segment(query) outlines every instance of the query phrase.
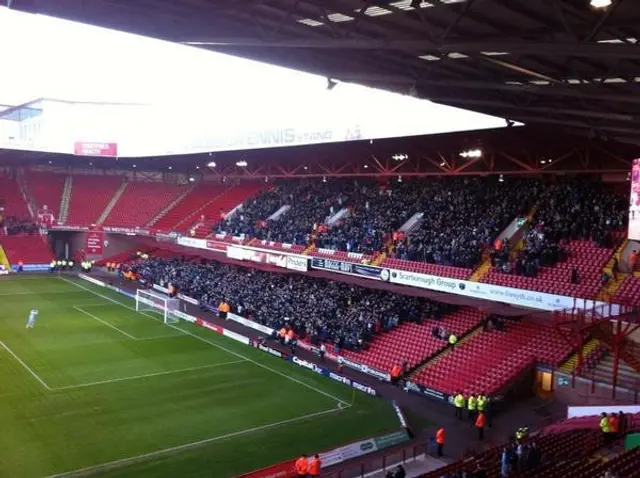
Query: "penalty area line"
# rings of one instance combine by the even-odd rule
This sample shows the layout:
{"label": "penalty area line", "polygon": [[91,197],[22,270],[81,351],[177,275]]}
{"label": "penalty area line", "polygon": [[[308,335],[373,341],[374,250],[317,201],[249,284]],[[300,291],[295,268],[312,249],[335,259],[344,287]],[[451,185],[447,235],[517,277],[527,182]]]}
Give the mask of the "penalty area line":
{"label": "penalty area line", "polygon": [[268,424],[238,431],[185,444],[131,457],[121,459],[72,471],[47,476],[46,478],[60,478],[89,476],[95,473],[133,464],[150,459],[177,452],[181,452],[211,443],[278,427],[284,425],[315,418],[321,416],[346,410],[350,405],[339,408],[334,408]]}
{"label": "penalty area line", "polygon": [[[350,404],[344,400],[311,385],[254,360],[214,342],[208,340],[200,336],[171,324],[166,324],[167,326],[179,331],[198,340],[220,349],[241,359],[248,361],[261,368],[267,370],[284,378],[331,399],[346,406]],[[117,300],[101,294],[73,281],[60,277],[59,279],[64,281],[104,299],[120,305],[125,308],[135,311],[135,309]],[[156,320],[155,318],[143,313],[141,314]]]}
{"label": "penalty area line", "polygon": [[6,350],[27,372],[31,375],[46,389],[50,391],[52,390],[50,386],[35,372],[16,354],[3,342],[0,341],[0,346]]}
{"label": "penalty area line", "polygon": [[138,338],[124,331],[112,324],[102,319],[78,306],[74,306],[73,308],[78,311],[81,312],[91,318],[108,327],[133,340],[138,340]]}

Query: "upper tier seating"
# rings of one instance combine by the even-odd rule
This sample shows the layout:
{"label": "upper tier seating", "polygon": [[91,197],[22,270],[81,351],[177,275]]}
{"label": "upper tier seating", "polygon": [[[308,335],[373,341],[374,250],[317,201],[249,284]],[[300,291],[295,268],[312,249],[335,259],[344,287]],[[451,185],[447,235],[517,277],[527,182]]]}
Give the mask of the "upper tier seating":
{"label": "upper tier seating", "polygon": [[4,203],[5,212],[3,213],[7,216],[14,216],[20,218],[27,218],[31,217],[27,204],[24,199],[18,184],[14,179],[4,175],[0,171],[0,203]]}
{"label": "upper tier seating", "polygon": [[524,321],[506,321],[506,331],[493,330],[476,332],[453,349],[417,373],[413,380],[422,385],[452,394],[458,391],[476,394],[483,392],[494,395],[519,375],[524,369],[535,361],[550,365],[556,366],[571,353],[571,348],[556,330],[547,326]]}
{"label": "upper tier seating", "polygon": [[[604,183],[590,178],[555,179],[541,189],[536,201],[536,209],[531,225],[524,238],[524,251],[519,253],[507,245],[503,250],[492,253],[492,264],[496,267],[484,278],[486,282],[566,295],[594,298],[601,288],[602,269],[622,239],[626,228],[628,199]],[[578,284],[570,283],[571,271],[575,266],[578,276]]]}
{"label": "upper tier seating", "polygon": [[[280,184],[273,189],[272,194],[263,195],[256,199],[261,201],[252,205],[251,210],[260,212],[260,216],[278,202],[274,198],[275,193],[279,195],[281,199],[280,205],[290,205],[290,209],[276,220],[269,220],[260,227],[256,226],[253,232],[254,237],[263,240],[307,246],[316,227],[326,223],[329,217],[347,205],[350,197],[360,187],[358,182],[353,180],[339,180],[326,182],[305,180],[287,182]],[[232,233],[236,226],[236,222],[226,222],[218,227],[218,232],[225,232]],[[268,214],[276,213],[277,207]],[[260,220],[265,221],[268,216]]]}
{"label": "upper tier seating", "polygon": [[73,179],[68,215],[66,222],[67,225],[86,226],[95,224],[116,192],[122,182],[122,178],[117,176],[75,175]]}
{"label": "upper tier seating", "polygon": [[187,232],[189,228],[199,217],[199,211],[210,202],[213,201],[225,191],[226,186],[222,184],[210,183],[200,183],[191,191],[177,204],[172,208],[153,225],[153,227],[162,230],[175,230],[181,232]]}
{"label": "upper tier seating", "polygon": [[409,367],[413,367],[446,347],[446,341],[434,338],[432,334],[432,327],[441,327],[459,337],[480,323],[484,314],[475,309],[465,307],[458,310],[447,313],[439,319],[424,317],[421,323],[410,322],[402,323],[397,327],[374,337],[368,349],[361,351],[341,351],[342,355],[355,361],[384,372],[389,372],[394,365],[406,360]]}
{"label": "upper tier seating", "polygon": [[[536,273],[536,277],[529,277],[522,275],[505,274],[495,267],[481,280],[486,283],[575,297],[595,298],[602,287],[602,270],[614,252],[614,248],[602,248],[590,241],[584,240],[574,240],[564,245],[564,250],[567,257],[565,261],[556,263],[553,267],[547,267],[541,266]],[[571,283],[571,273],[575,267],[578,271],[578,284]]]}
{"label": "upper tier seating", "polygon": [[128,227],[132,228],[137,226],[142,227],[146,225],[167,206],[192,186],[155,182],[130,182],[104,222],[104,226]]}
{"label": "upper tier seating", "polygon": [[256,194],[264,187],[264,183],[243,183],[237,186],[231,187],[216,197],[215,200],[207,204],[199,213],[205,217],[205,221],[198,221],[195,230],[195,236],[201,238],[209,236],[221,220],[235,208]]}
{"label": "upper tier seating", "polygon": [[226,232],[235,236],[244,234],[250,237],[255,236],[256,228],[260,227],[258,223],[261,221],[265,221],[280,208],[284,203],[281,190],[278,186],[264,191],[252,198],[245,201],[241,208],[231,217],[227,221],[223,221],[218,224],[216,229],[218,233]]}
{"label": "upper tier seating", "polygon": [[30,172],[26,174],[27,188],[29,195],[35,200],[38,211],[47,206],[48,211],[51,212],[56,220],[59,218],[61,200],[66,178],[66,175],[45,172]]}
{"label": "upper tier seating", "polygon": [[461,280],[466,280],[473,273],[473,269],[434,264],[425,263],[392,258],[387,258],[380,264],[385,267],[400,269],[408,271],[445,277],[449,277]]}
{"label": "upper tier seating", "polygon": [[24,236],[4,236],[0,237],[0,242],[5,252],[10,263],[15,266],[20,260],[25,264],[49,264],[54,258],[53,252],[46,242],[46,239],[39,235],[34,235]]}

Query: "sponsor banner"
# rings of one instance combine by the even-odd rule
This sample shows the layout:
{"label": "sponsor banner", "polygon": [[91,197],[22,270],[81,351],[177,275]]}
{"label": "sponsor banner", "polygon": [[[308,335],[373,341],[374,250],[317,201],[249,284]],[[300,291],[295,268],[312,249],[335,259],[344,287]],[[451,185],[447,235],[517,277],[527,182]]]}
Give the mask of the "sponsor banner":
{"label": "sponsor banner", "polygon": [[443,401],[448,402],[449,400],[448,396],[442,392],[422,386],[413,382],[407,381],[404,386],[404,390],[413,392],[421,394],[426,396],[432,398]]}
{"label": "sponsor banner", "polygon": [[331,259],[315,257],[311,259],[311,268],[325,270],[372,279],[381,280],[381,274],[384,269],[378,267]]}
{"label": "sponsor banner", "polygon": [[295,463],[296,459],[292,459],[260,470],[241,475],[236,478],[293,478],[297,476],[295,472]]}
{"label": "sponsor banner", "polygon": [[296,256],[286,256],[286,268],[292,270],[306,272],[309,270],[309,259],[307,258]]}
{"label": "sponsor banner", "polygon": [[[49,271],[50,269],[50,265],[48,264],[24,264],[22,267],[23,272],[34,272]],[[20,266],[16,265],[12,265],[12,269],[14,272],[18,272]]]}
{"label": "sponsor banner", "polygon": [[377,449],[380,450],[398,445],[403,443],[409,440],[408,434],[406,430],[402,430],[397,432],[392,433],[382,436],[374,438],[374,441]]}
{"label": "sponsor banner", "polygon": [[208,322],[199,318],[198,318],[195,323],[200,326],[204,328],[206,328],[215,332],[221,335],[223,334],[224,329],[214,324]]}
{"label": "sponsor banner", "polygon": [[377,451],[377,446],[374,439],[368,439],[346,445],[320,454],[320,458],[323,467],[330,467],[348,460],[354,459],[373,452]]}
{"label": "sponsor banner", "polygon": [[[308,343],[303,341],[298,341],[297,346],[305,350],[306,350],[310,351],[317,355],[319,355],[320,350],[319,348]],[[339,360],[338,356],[328,352],[326,352],[324,356],[330,360],[337,362]]]}
{"label": "sponsor banner", "polygon": [[117,143],[88,142],[74,142],[74,154],[80,156],[112,157],[118,157],[118,147]]}
{"label": "sponsor banner", "polygon": [[197,319],[196,317],[187,314],[179,310],[170,310],[172,311],[167,311],[169,315],[175,316],[191,323],[196,323]]}
{"label": "sponsor banner", "polygon": [[8,275],[9,273],[9,271],[8,271],[3,268],[3,269],[0,270],[0,275]]}
{"label": "sponsor banner", "polygon": [[297,365],[310,370],[314,372],[327,377],[363,392],[373,396],[377,396],[377,392],[372,388],[354,381],[339,374],[334,373],[315,364],[299,358],[294,355],[291,360]]}
{"label": "sponsor banner", "polygon": [[180,299],[193,305],[198,306],[199,304],[199,302],[197,300],[182,294],[180,293],[176,296]]}
{"label": "sponsor banner", "polygon": [[223,335],[246,345],[251,345],[251,340],[248,338],[242,335],[226,329],[222,329],[222,335]]}
{"label": "sponsor banner", "polygon": [[[245,326],[261,332],[269,336],[273,335],[274,329],[269,328],[263,325],[240,316],[232,313],[227,313],[227,319],[241,324]],[[218,312],[216,310],[212,310],[215,312]]]}
{"label": "sponsor banner", "polygon": [[204,248],[206,249],[213,250],[221,252],[226,252],[228,245],[227,243],[221,241],[211,240],[206,240],[204,244]]}
{"label": "sponsor banner", "polygon": [[405,417],[402,411],[396,401],[394,401],[396,400],[392,401],[392,405],[399,421],[402,427],[402,428],[407,429],[408,425]]}
{"label": "sponsor banner", "polygon": [[99,286],[104,287],[105,285],[105,283],[99,280],[93,278],[84,274],[78,274],[78,277],[84,280],[92,283]]}
{"label": "sponsor banner", "polygon": [[177,240],[177,244],[186,247],[202,249],[207,249],[207,241],[203,239],[199,239],[190,237],[179,237]]}
{"label": "sponsor banner", "polygon": [[152,288],[157,291],[167,295],[169,294],[169,289],[160,285],[156,284],[153,284]]}
{"label": "sponsor banner", "polygon": [[104,236],[103,232],[97,231],[91,231],[86,233],[86,240],[85,249],[88,254],[101,255],[103,254],[103,242]]}
{"label": "sponsor banner", "polygon": [[287,355],[277,350],[265,345],[256,343],[257,348],[269,354],[279,358],[287,359]]}
{"label": "sponsor banner", "polygon": [[283,268],[287,267],[287,254],[279,254],[262,250],[253,249],[235,246],[227,246],[227,258],[244,261],[249,261],[268,264]]}
{"label": "sponsor banner", "polygon": [[[568,309],[576,307],[588,309],[605,305],[604,303],[590,300],[576,300],[572,297],[562,296],[540,292],[468,281],[398,270],[389,270],[385,269],[381,276],[386,281],[397,284],[427,289],[481,299],[505,303],[518,306],[543,310],[555,310]],[[611,311],[611,315],[618,315],[620,306],[613,305]]]}
{"label": "sponsor banner", "polygon": [[374,377],[378,379],[383,381],[390,382],[391,378],[389,373],[384,373],[369,367],[366,365],[355,362],[344,357],[338,357],[338,362],[363,373]]}

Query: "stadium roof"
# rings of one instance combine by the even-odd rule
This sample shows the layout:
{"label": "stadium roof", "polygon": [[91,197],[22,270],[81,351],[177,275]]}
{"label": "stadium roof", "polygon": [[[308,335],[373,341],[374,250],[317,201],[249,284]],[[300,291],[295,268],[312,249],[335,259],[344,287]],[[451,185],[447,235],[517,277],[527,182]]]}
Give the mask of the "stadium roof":
{"label": "stadium roof", "polygon": [[321,74],[325,76],[413,94],[440,102],[529,123],[541,123],[594,138],[638,142],[640,105],[640,8],[635,0],[614,0],[608,9],[596,10],[585,0],[423,0],[417,9],[410,5],[418,3],[411,0],[176,0],[95,0],[88,2],[49,0],[6,0],[13,8],[42,13],[179,42],[193,42],[212,49]]}

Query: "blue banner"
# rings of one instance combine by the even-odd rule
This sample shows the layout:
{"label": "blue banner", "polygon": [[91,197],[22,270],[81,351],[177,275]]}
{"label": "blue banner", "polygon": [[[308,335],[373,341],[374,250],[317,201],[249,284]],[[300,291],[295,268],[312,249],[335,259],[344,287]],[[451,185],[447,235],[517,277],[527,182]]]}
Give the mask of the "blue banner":
{"label": "blue banner", "polygon": [[[36,272],[49,271],[50,269],[50,265],[48,264],[24,264],[21,269],[25,272]],[[14,272],[18,272],[20,266],[16,265],[12,265],[12,269]]]}
{"label": "blue banner", "polygon": [[449,396],[443,392],[433,389],[428,388],[413,382],[407,381],[404,387],[406,391],[410,391],[422,394],[422,395],[436,399],[442,401],[449,402]]}
{"label": "blue banner", "polygon": [[381,276],[384,269],[377,267],[337,260],[322,258],[317,258],[313,257],[311,263],[312,268],[315,269],[326,270],[346,274],[354,275],[371,279],[382,280]]}

